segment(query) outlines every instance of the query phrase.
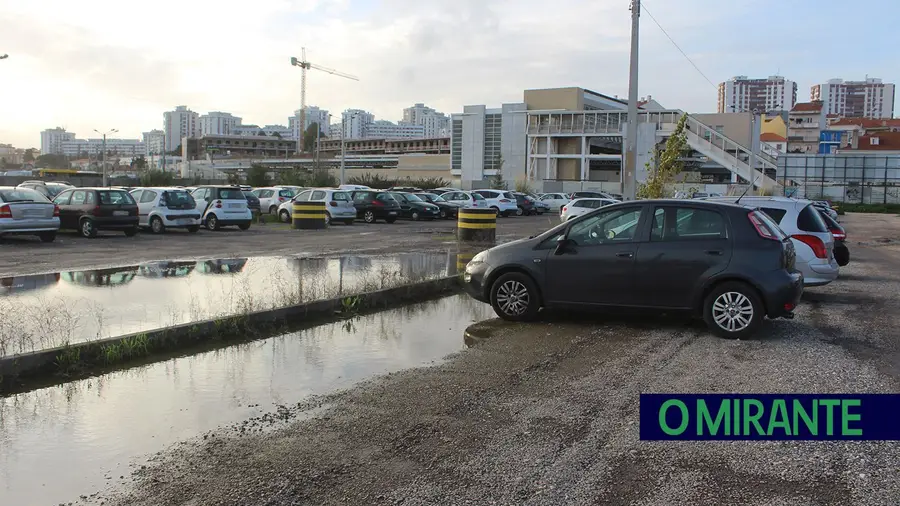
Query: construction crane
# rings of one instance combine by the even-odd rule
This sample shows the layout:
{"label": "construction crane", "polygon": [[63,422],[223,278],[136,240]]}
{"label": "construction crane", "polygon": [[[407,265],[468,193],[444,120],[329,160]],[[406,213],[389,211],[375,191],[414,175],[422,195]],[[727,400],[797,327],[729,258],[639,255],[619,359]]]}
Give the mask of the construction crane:
{"label": "construction crane", "polygon": [[359,80],[357,77],[332,69],[314,64],[306,61],[306,51],[304,46],[301,50],[301,58],[291,57],[291,64],[301,68],[301,103],[299,123],[300,136],[299,134],[297,153],[303,152],[303,143],[306,127],[305,123],[306,113],[306,75],[308,69],[316,69],[334,75],[357,81]]}

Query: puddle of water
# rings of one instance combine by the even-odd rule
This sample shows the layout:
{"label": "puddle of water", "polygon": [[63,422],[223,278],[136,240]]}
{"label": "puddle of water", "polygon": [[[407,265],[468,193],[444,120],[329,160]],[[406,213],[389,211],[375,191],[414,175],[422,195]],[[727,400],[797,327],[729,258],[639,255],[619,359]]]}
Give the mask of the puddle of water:
{"label": "puddle of water", "polygon": [[3,504],[54,504],[74,500],[82,494],[92,494],[130,474],[132,464],[139,465],[150,454],[206,431],[273,411],[278,405],[292,406],[310,395],[327,393],[375,375],[425,364],[465,348],[463,334],[469,324],[494,316],[490,307],[463,295],[457,295],[256,341],[15,395],[0,399],[0,496]]}
{"label": "puddle of water", "polygon": [[0,356],[26,352],[71,343],[147,330],[206,319],[290,305],[362,291],[381,289],[408,282],[432,279],[457,272],[456,253],[410,253],[388,256],[346,256],[329,258],[265,257],[191,261],[163,261],[125,267],[0,278]]}

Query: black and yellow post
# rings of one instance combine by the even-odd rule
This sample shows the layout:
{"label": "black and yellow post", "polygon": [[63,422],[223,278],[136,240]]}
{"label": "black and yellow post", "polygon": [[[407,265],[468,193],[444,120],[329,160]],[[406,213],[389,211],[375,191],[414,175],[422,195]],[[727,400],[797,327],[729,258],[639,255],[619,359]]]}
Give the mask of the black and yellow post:
{"label": "black and yellow post", "polygon": [[477,253],[478,252],[461,252],[457,253],[456,260],[456,272],[461,273],[465,271],[466,266]]}
{"label": "black and yellow post", "polygon": [[460,209],[458,213],[458,221],[457,238],[461,242],[494,243],[496,238],[496,212],[492,209]]}
{"label": "black and yellow post", "polygon": [[292,206],[292,229],[298,229],[309,230],[324,229],[327,227],[326,220],[326,202],[295,202]]}

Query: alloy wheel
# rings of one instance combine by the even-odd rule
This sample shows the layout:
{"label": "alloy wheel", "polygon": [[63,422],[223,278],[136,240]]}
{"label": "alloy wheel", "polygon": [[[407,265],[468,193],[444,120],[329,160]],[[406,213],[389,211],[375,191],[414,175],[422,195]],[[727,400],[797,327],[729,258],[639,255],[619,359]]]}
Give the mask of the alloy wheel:
{"label": "alloy wheel", "polygon": [[712,317],[716,324],[721,328],[729,332],[739,332],[745,329],[751,324],[754,314],[753,305],[749,298],[738,292],[725,292],[716,298],[712,306]]}
{"label": "alloy wheel", "polygon": [[497,303],[502,311],[507,314],[513,316],[523,315],[530,305],[530,295],[526,286],[521,282],[514,280],[508,280],[499,287],[496,295]]}

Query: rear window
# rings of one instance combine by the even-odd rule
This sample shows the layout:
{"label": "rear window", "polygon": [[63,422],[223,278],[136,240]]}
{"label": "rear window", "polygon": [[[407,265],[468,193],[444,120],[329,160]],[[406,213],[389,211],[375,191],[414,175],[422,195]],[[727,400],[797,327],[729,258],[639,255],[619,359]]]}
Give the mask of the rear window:
{"label": "rear window", "polygon": [[294,196],[294,192],[292,190],[288,189],[281,189],[283,190],[279,190],[279,196],[281,197],[285,197],[289,198]]}
{"label": "rear window", "polygon": [[769,208],[763,207],[759,209],[762,211],[775,221],[775,222],[780,224],[782,219],[786,213],[786,210],[779,209],[775,208]]}
{"label": "rear window", "polygon": [[112,205],[135,204],[133,197],[128,193],[124,191],[110,190],[103,190],[98,192],[99,194],[100,203],[104,205]]}
{"label": "rear window", "polygon": [[484,196],[481,195],[476,193],[473,193],[472,196],[474,201],[483,201],[485,200]]}
{"label": "rear window", "polygon": [[829,231],[819,212],[810,204],[803,208],[799,214],[797,220],[797,228],[806,232],[823,233]]}
{"label": "rear window", "polygon": [[509,199],[513,199],[517,198],[511,193],[509,192],[505,192],[501,195],[505,198]]}
{"label": "rear window", "polygon": [[332,200],[337,201],[349,201],[350,197],[348,193],[344,192],[333,192],[332,195]]}
{"label": "rear window", "polygon": [[167,204],[172,205],[195,204],[193,197],[186,191],[168,191],[164,193],[164,198]]}
{"label": "rear window", "polygon": [[395,200],[390,194],[386,193],[378,193],[375,198],[377,200],[384,202],[394,202]]}
{"label": "rear window", "polygon": [[239,189],[226,188],[219,190],[219,199],[227,200],[245,200],[246,198],[244,193]]}
{"label": "rear window", "polygon": [[764,223],[767,227],[775,236],[779,240],[783,240],[788,237],[783,231],[777,223],[768,215],[760,210],[753,211],[753,213],[758,219]]}
{"label": "rear window", "polygon": [[49,203],[49,200],[41,194],[33,190],[25,188],[16,188],[12,189],[0,190],[0,200],[5,203],[20,202],[32,202]]}
{"label": "rear window", "polygon": [[594,201],[583,200],[575,202],[572,206],[573,207],[584,208],[588,208],[595,207],[592,205]]}
{"label": "rear window", "polygon": [[72,187],[63,185],[46,185],[46,190],[51,197],[53,197],[57,195],[63,191]]}

